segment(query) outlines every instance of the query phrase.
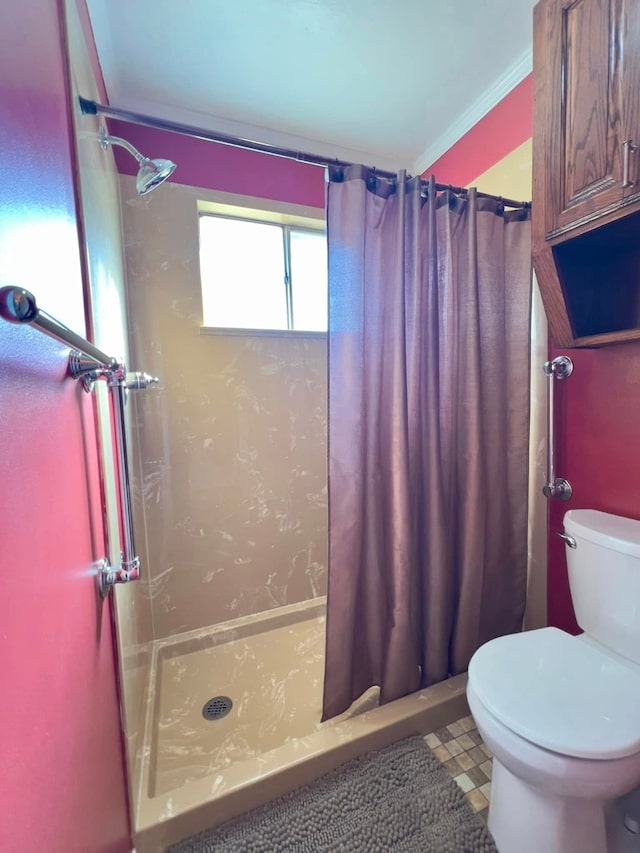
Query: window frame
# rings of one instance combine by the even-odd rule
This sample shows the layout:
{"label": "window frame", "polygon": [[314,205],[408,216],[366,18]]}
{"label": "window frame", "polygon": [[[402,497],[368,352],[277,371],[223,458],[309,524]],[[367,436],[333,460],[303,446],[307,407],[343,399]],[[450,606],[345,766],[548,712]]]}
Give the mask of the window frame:
{"label": "window frame", "polygon": [[[206,335],[249,335],[275,337],[309,338],[326,338],[327,331],[296,329],[292,327],[293,318],[293,280],[291,268],[291,231],[321,234],[327,236],[325,213],[319,209],[275,203],[273,207],[262,207],[268,200],[258,199],[250,199],[261,206],[249,206],[211,202],[198,202],[198,261],[201,257],[200,222],[202,217],[211,217],[244,221],[250,223],[268,224],[280,227],[283,243],[284,281],[287,321],[288,329],[266,329],[247,327],[210,326],[205,324],[203,315],[200,333]],[[200,289],[202,294],[204,289],[202,275],[200,269]],[[291,208],[301,208],[304,213],[292,212]],[[316,215],[306,215],[308,211]],[[323,213],[322,219],[318,214]]]}

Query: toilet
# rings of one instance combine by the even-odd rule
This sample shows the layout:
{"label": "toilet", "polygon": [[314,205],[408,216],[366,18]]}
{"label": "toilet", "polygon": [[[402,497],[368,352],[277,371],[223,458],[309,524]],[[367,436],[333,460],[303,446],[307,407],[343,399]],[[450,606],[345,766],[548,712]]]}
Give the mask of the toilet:
{"label": "toilet", "polygon": [[577,620],[584,633],[576,637],[552,627],[501,637],[484,644],[472,657],[468,672],[467,699],[477,727],[494,756],[488,824],[500,853],[617,853],[640,849],[640,816],[626,814],[624,803],[639,800],[632,792],[640,786],[640,522],[593,510],[570,510],[564,517],[564,535],[571,593]]}

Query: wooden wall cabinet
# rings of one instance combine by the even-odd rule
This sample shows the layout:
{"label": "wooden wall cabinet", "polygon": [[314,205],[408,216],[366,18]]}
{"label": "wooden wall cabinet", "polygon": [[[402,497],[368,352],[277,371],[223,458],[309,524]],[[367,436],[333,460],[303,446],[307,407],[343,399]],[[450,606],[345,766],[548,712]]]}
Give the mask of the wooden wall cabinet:
{"label": "wooden wall cabinet", "polygon": [[534,10],[534,128],[533,151],[533,259],[552,334],[559,346],[596,346],[616,341],[640,339],[640,0],[540,0]]}

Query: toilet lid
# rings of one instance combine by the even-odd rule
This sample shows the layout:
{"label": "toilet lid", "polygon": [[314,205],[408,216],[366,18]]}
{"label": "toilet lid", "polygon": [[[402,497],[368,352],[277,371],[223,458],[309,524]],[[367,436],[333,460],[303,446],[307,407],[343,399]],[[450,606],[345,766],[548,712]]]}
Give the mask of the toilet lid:
{"label": "toilet lid", "polygon": [[505,726],[536,745],[564,755],[595,759],[607,759],[626,756],[640,751],[640,675],[635,667],[612,657],[583,641],[555,628],[543,629],[497,638],[482,646],[472,657],[469,667],[469,683],[484,706]]}

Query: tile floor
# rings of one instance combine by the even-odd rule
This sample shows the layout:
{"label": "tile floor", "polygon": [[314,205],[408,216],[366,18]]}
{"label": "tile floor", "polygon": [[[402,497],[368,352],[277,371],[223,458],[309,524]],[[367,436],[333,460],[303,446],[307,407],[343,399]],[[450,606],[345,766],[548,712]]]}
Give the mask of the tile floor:
{"label": "tile floor", "polygon": [[491,790],[492,758],[491,754],[478,732],[472,716],[467,716],[451,724],[425,736],[425,741],[463,791],[473,809],[486,820]]}

